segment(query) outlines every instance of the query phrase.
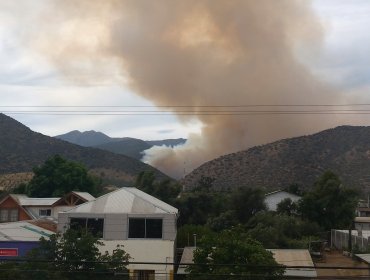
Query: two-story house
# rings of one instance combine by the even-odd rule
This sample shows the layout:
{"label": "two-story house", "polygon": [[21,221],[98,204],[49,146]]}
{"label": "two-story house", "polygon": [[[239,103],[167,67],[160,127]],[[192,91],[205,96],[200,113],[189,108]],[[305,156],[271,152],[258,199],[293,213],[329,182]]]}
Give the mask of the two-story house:
{"label": "two-story house", "polygon": [[68,228],[87,229],[102,240],[105,245],[100,248],[102,252],[114,250],[118,244],[124,246],[124,250],[131,255],[131,262],[135,262],[135,264],[129,264],[128,268],[133,279],[170,279],[170,276],[173,272],[173,266],[175,250],[176,228],[176,224],[178,213],[177,209],[158,199],[135,188],[126,187],[112,192],[78,206],[66,212],[59,213],[58,220],[58,231],[63,232]]}

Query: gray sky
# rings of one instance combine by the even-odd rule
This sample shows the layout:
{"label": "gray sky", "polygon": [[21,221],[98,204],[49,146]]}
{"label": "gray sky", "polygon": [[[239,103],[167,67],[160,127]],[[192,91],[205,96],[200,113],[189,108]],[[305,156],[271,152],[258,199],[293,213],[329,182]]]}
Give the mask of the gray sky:
{"label": "gray sky", "polygon": [[[27,6],[27,1],[21,2],[26,5],[21,8],[17,5],[10,3],[15,1],[0,0],[0,106],[90,106],[153,106],[150,102],[130,91],[121,77],[116,77],[114,72],[111,77],[93,84],[75,83],[68,79],[48,62],[42,53],[38,53],[21,39],[30,27],[24,25],[20,17],[26,15],[31,18],[42,6],[45,1],[34,0]],[[370,73],[370,58],[369,54],[370,40],[370,0],[313,0],[313,6],[324,28],[324,36],[321,45],[298,47],[297,54],[302,62],[308,65],[313,73],[344,91],[345,95],[358,97],[359,103],[369,101]],[[187,137],[189,132],[200,132],[200,123],[195,120],[185,125],[179,122],[175,116],[65,116],[43,115],[27,115],[7,113],[6,111],[30,110],[33,108],[22,108],[2,107],[0,110],[28,126],[33,130],[52,136],[77,129],[82,131],[89,130],[101,131],[111,136],[120,137],[124,136],[145,139],[155,139]],[[365,118],[361,121],[353,124],[369,124],[369,118]],[[41,107],[37,110],[51,110]]]}

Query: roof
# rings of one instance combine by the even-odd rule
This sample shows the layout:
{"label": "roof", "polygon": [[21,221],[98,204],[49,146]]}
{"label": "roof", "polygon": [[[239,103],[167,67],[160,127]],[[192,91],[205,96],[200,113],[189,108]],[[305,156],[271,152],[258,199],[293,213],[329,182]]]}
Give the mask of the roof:
{"label": "roof", "polygon": [[295,194],[282,190],[278,190],[276,191],[275,191],[265,194],[265,197],[273,195],[280,193],[284,193],[288,194],[293,197],[296,197],[298,199],[302,197]]}
{"label": "roof", "polygon": [[356,254],[354,255],[363,261],[368,264],[370,264],[370,254]]}
{"label": "roof", "polygon": [[185,247],[182,254],[179,267],[178,268],[177,274],[186,274],[188,273],[184,270],[189,266],[181,264],[190,264],[195,262],[193,262],[193,258],[194,250],[197,248],[195,247]]}
{"label": "roof", "polygon": [[86,192],[82,192],[72,191],[72,193],[73,193],[82,198],[82,199],[86,201],[90,201],[95,200],[95,197],[90,194],[91,193]]}
{"label": "roof", "polygon": [[31,198],[26,195],[22,194],[10,194],[11,197],[21,206],[51,206],[57,201],[61,198],[57,197],[59,198]]}
{"label": "roof", "polygon": [[355,217],[355,219],[354,219],[356,223],[370,223],[370,217]]}
{"label": "roof", "polygon": [[124,187],[115,191],[111,192],[93,200],[80,205],[66,212],[71,213],[96,213],[100,214],[113,213],[126,213],[149,214],[164,213],[177,214],[178,210],[170,205],[148,194],[143,192],[136,188],[130,187]]}
{"label": "roof", "polygon": [[[273,256],[276,262],[279,264],[287,266],[301,266],[314,267],[312,259],[308,250],[304,249],[269,249],[269,251],[273,253]],[[312,268],[286,268],[284,275],[288,276],[303,277],[317,277],[316,269]]]}
{"label": "roof", "polygon": [[0,241],[38,241],[42,237],[46,238],[55,233],[45,229],[38,226],[32,224],[26,221],[19,221],[21,222],[0,223]]}

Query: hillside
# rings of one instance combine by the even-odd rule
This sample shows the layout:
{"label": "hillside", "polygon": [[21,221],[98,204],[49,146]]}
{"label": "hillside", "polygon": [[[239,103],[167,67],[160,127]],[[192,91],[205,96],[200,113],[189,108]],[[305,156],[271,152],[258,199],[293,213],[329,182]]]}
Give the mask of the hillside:
{"label": "hillside", "polygon": [[[27,127],[13,119],[3,114],[0,114],[0,174],[16,173],[23,172],[30,172],[34,166],[40,165],[48,158],[53,155],[58,154],[70,160],[81,162],[86,165],[91,172],[102,177],[109,182],[113,181],[122,185],[130,185],[141,171],[146,170],[153,170],[159,179],[167,176],[150,166],[139,161],[126,156],[120,155],[94,148],[83,147],[50,137],[34,132]],[[109,177],[114,173],[114,178]]]}
{"label": "hillside", "polygon": [[147,149],[151,148],[153,146],[142,140],[133,138],[122,138],[124,139],[114,142],[110,142],[95,146],[97,148],[109,151],[114,153],[121,154],[140,160],[142,157],[142,152]]}
{"label": "hillside", "polygon": [[114,138],[110,137],[103,133],[91,130],[92,131],[88,131],[82,132],[75,130],[64,134],[55,136],[55,138],[59,139],[75,144],[86,147],[93,147],[112,152],[118,154],[124,155],[140,160],[142,156],[143,151],[149,149],[154,146],[166,146],[171,147],[185,143],[187,139],[180,138],[176,139],[150,140],[146,141],[139,139],[127,137],[119,138]]}
{"label": "hillside", "polygon": [[257,187],[262,187],[269,190],[287,187],[291,184],[296,183],[303,187],[309,187],[325,170],[331,170],[339,175],[345,185],[353,187],[358,187],[365,191],[370,191],[370,127],[341,126],[336,128],[323,131],[313,135],[281,140],[270,144],[259,146],[243,151],[223,156],[203,164],[185,177],[182,181],[186,188],[194,187],[202,176],[211,177],[215,179],[213,186],[217,189],[237,188],[242,186]]}

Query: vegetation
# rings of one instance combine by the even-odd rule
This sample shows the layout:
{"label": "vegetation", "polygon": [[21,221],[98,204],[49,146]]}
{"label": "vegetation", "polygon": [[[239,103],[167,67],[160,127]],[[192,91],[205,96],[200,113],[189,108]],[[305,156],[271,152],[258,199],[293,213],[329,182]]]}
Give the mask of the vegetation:
{"label": "vegetation", "polygon": [[190,279],[278,279],[283,273],[283,268],[278,266],[273,257],[271,252],[266,251],[260,243],[238,228],[230,230],[225,230],[216,235],[212,234],[206,235],[201,239],[197,248],[194,253],[194,265],[188,267]]}
{"label": "vegetation", "polygon": [[172,180],[168,179],[164,179],[158,182],[155,175],[153,171],[142,171],[138,175],[134,185],[137,188],[163,201],[171,204],[175,202],[175,200],[181,191],[181,186],[176,182]]}
{"label": "vegetation", "polygon": [[126,266],[130,257],[121,247],[117,247],[110,255],[107,251],[103,255],[98,248],[104,244],[87,231],[79,232],[69,229],[63,234],[52,235],[49,240],[41,238],[39,247],[31,251],[26,258],[26,262],[16,263],[18,262],[5,262],[0,264],[1,274],[5,279],[25,279],[29,280],[38,279],[58,279],[65,280],[70,279],[77,280],[81,280],[90,279],[88,280],[100,279],[105,275],[112,275],[115,273],[127,274]]}
{"label": "vegetation", "polygon": [[99,193],[97,188],[99,184],[98,180],[89,175],[86,168],[81,164],[67,160],[58,155],[55,155],[47,160],[44,164],[39,167],[33,168],[34,176],[28,184],[20,186],[17,190],[19,192],[25,191],[30,197],[56,197],[61,196],[72,191],[79,191],[88,192],[93,195],[97,195]]}
{"label": "vegetation", "polygon": [[303,218],[316,222],[326,230],[329,230],[333,228],[342,228],[346,229],[350,227],[355,215],[355,210],[357,205],[358,197],[357,192],[352,189],[347,188],[343,186],[339,178],[332,172],[326,171],[315,184],[313,190],[306,193],[300,202],[299,207],[299,211]]}

